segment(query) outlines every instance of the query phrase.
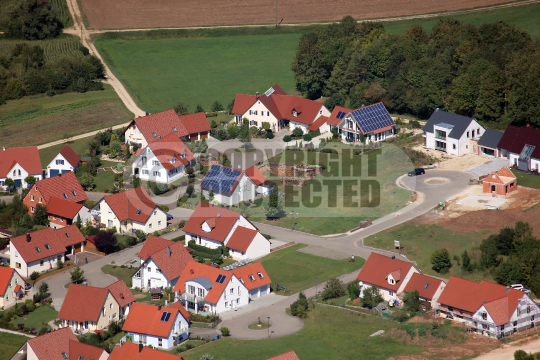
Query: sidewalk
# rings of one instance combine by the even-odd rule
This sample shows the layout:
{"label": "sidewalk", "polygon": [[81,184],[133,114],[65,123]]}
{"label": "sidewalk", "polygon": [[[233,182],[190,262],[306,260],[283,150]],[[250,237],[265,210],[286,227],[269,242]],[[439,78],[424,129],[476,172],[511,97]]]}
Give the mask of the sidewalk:
{"label": "sidewalk", "polygon": [[36,336],[15,331],[2,328],[0,328],[0,332],[10,333],[13,334],[23,336],[25,336],[29,338],[35,338]]}

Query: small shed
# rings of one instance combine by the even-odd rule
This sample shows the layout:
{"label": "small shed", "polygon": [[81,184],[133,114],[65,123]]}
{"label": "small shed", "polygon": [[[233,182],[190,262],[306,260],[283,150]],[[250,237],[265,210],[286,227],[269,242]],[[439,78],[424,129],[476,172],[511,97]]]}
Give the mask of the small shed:
{"label": "small shed", "polygon": [[161,288],[151,288],[149,291],[151,295],[151,299],[154,300],[160,300],[162,297],[162,293],[163,289]]}
{"label": "small shed", "polygon": [[505,195],[514,191],[517,190],[517,180],[514,174],[510,171],[508,167],[502,167],[499,171],[492,173],[486,177],[483,181],[483,193],[494,193],[498,195]]}

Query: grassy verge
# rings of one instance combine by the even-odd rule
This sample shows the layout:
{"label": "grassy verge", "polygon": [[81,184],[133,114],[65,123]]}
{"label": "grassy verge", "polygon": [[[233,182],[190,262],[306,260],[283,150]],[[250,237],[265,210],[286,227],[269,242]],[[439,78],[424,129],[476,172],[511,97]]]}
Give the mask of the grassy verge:
{"label": "grassy verge", "polygon": [[524,172],[516,170],[511,170],[514,175],[516,176],[517,180],[519,186],[523,186],[531,188],[540,189],[540,176],[528,174]]}
{"label": "grassy verge", "polygon": [[125,284],[131,283],[131,277],[134,273],[136,269],[122,268],[119,266],[112,265],[108,264],[109,265],[105,265],[100,269],[103,273],[111,275],[115,277],[119,280],[123,280]]}
{"label": "grassy verge", "polygon": [[297,250],[307,246],[302,244],[298,244],[278,251],[270,254],[264,257],[260,260],[268,274],[274,284],[278,283],[279,285],[284,286],[291,290],[291,294],[313,287],[317,284],[321,284],[331,278],[352,272],[362,267],[365,261],[359,258],[355,263],[350,263],[346,260],[340,261],[299,252]]}
{"label": "grassy verge", "polygon": [[26,341],[31,338],[21,335],[12,334],[10,333],[0,332],[0,347],[3,351],[0,351],[0,360],[8,360],[12,358],[12,357]]}
{"label": "grassy verge", "polygon": [[39,329],[50,321],[56,319],[59,312],[48,306],[38,306],[34,311],[29,313],[20,318],[16,318],[14,317],[11,321],[12,324],[17,327],[20,323],[24,324],[24,327]]}
{"label": "grassy verge", "polygon": [[409,260],[416,261],[419,268],[426,274],[448,277],[452,275],[466,278],[471,280],[478,281],[483,279],[492,281],[494,276],[487,271],[468,273],[462,272],[461,268],[454,259],[452,261],[453,265],[448,274],[441,275],[432,270],[432,266],[430,261],[432,252],[439,249],[445,248],[449,251],[451,258],[455,255],[461,260],[461,255],[466,249],[473,262],[479,261],[480,253],[479,247],[483,238],[488,236],[490,232],[474,232],[470,233],[458,232],[453,232],[440,226],[429,224],[423,224],[405,223],[380,232],[364,239],[364,245],[387,250],[394,251],[394,240],[400,239],[402,248],[402,253],[406,255]]}
{"label": "grassy verge", "polygon": [[104,171],[106,172],[101,172],[96,174],[95,179],[95,185],[96,183],[95,191],[100,192],[105,192],[105,190],[112,190],[114,187],[114,172],[110,171]]}

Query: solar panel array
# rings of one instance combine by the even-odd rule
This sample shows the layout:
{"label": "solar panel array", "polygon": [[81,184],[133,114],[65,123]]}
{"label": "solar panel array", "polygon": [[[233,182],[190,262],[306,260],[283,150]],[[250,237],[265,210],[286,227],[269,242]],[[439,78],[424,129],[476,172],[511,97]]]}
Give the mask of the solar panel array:
{"label": "solar panel array", "polygon": [[265,93],[266,96],[268,97],[272,95],[275,91],[276,90],[272,87],[268,89]]}
{"label": "solar panel array", "polygon": [[395,124],[390,115],[382,103],[378,103],[367,107],[358,109],[351,112],[351,114],[364,133],[366,133],[382,128],[389,126],[393,126]]}
{"label": "solar panel array", "polygon": [[345,112],[341,111],[340,110],[336,116],[336,118],[341,119],[343,119],[346,114]]}
{"label": "solar panel array", "polygon": [[171,313],[169,312],[163,312],[161,317],[160,321],[164,321],[165,322],[169,321],[170,317],[171,317]]}
{"label": "solar panel array", "polygon": [[201,182],[201,187],[205,188],[222,193],[229,194],[241,174],[241,171],[221,166],[214,163],[209,170],[202,183]]}
{"label": "solar panel array", "polygon": [[245,259],[222,268],[223,270],[227,270],[226,271],[235,269],[244,265],[246,265],[253,262],[252,259],[248,258]]}
{"label": "solar panel array", "polygon": [[216,284],[217,283],[223,284],[226,278],[226,276],[220,274],[220,276],[219,274],[216,280]]}
{"label": "solar panel array", "polygon": [[519,160],[526,161],[528,161],[530,158],[535,148],[535,146],[527,144],[526,144],[523,149],[520,155]]}

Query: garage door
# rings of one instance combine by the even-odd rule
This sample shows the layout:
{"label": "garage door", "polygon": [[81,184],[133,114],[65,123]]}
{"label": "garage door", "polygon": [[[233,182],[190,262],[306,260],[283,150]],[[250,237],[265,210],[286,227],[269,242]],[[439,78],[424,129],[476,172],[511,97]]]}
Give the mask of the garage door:
{"label": "garage door", "polygon": [[264,286],[266,287],[261,287],[261,296],[268,294],[268,286]]}
{"label": "garage door", "polygon": [[250,295],[251,298],[253,299],[258,297],[258,288],[251,290]]}
{"label": "garage door", "polygon": [[21,180],[15,180],[15,184],[16,188],[20,188],[21,186]]}
{"label": "garage door", "polygon": [[66,173],[71,172],[71,170],[62,170],[62,174]]}
{"label": "garage door", "polygon": [[55,176],[59,174],[59,170],[55,170],[51,169],[50,172],[50,177],[51,177]]}

